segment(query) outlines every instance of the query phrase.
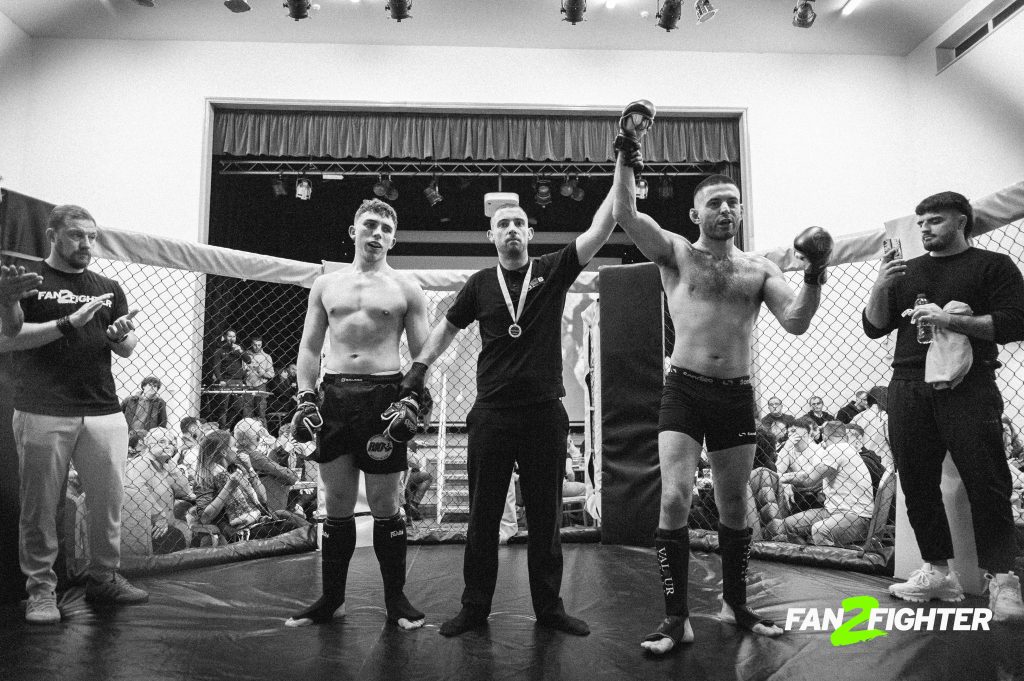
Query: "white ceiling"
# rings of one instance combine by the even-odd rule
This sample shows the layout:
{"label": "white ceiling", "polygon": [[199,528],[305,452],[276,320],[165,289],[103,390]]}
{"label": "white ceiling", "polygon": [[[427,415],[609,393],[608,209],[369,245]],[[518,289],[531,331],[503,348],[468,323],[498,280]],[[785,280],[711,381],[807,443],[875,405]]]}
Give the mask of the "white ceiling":
{"label": "white ceiling", "polygon": [[675,50],[719,52],[862,54],[905,56],[970,1],[966,0],[864,0],[850,17],[839,16],[845,0],[816,0],[817,21],[811,29],[797,29],[790,24],[795,0],[712,0],[720,11],[712,21],[699,26],[695,23],[692,0],[686,0],[678,30],[667,32],[655,26],[659,0],[616,0],[614,9],[606,6],[607,0],[589,0],[586,21],[574,26],[560,20],[560,0],[412,0],[411,19],[397,23],[385,12],[385,0],[318,0],[322,8],[303,21],[290,20],[281,0],[249,0],[252,11],[234,15],[218,0],[155,0],[156,8],[141,7],[130,0],[0,0],[0,11],[32,37],[102,39],[230,41],[522,47],[535,48]]}

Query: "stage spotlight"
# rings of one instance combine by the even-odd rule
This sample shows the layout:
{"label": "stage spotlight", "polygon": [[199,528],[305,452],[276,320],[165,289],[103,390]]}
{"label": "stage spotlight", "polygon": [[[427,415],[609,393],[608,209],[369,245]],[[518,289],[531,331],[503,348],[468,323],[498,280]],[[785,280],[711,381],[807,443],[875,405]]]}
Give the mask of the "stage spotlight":
{"label": "stage spotlight", "polygon": [[297,21],[308,17],[308,13],[311,7],[311,3],[310,0],[286,0],[283,6],[288,9],[288,13],[289,17]]}
{"label": "stage spotlight", "polygon": [[311,198],[312,190],[312,184],[311,180],[305,177],[300,177],[296,182],[296,198],[302,200],[308,200]]}
{"label": "stage spotlight", "polygon": [[234,13],[242,13],[250,11],[251,7],[246,0],[225,0],[224,6]]}
{"label": "stage spotlight", "polygon": [[816,18],[816,14],[811,3],[815,0],[798,0],[798,4],[794,7],[792,22],[793,26],[803,28],[810,28],[813,24]]}
{"label": "stage spotlight", "polygon": [[399,22],[400,22],[404,19],[412,18],[408,11],[411,9],[412,4],[411,0],[389,0],[389,1],[385,8],[390,14],[392,18]]}
{"label": "stage spotlight", "polygon": [[399,196],[399,192],[395,184],[389,178],[387,182],[389,186],[385,197],[388,201],[393,202],[397,200]]}
{"label": "stage spotlight", "polygon": [[572,196],[577,185],[577,178],[567,175],[565,179],[558,189],[562,197],[570,197]]}
{"label": "stage spotlight", "polygon": [[674,194],[674,189],[670,179],[666,176],[664,176],[658,188],[658,197],[663,200],[669,200],[673,198]]}
{"label": "stage spotlight", "polygon": [[424,196],[431,207],[435,206],[439,203],[443,201],[443,197],[439,191],[437,178],[433,177],[431,182],[423,191]]}
{"label": "stage spotlight", "polygon": [[552,198],[551,188],[548,179],[538,179],[535,184],[535,201],[538,206],[545,207],[551,204]]}
{"label": "stage spotlight", "polygon": [[646,179],[640,178],[636,184],[636,199],[646,199],[648,195],[649,187],[648,183]]}
{"label": "stage spotlight", "polygon": [[657,20],[657,26],[663,28],[668,32],[676,28],[681,16],[681,6],[682,0],[664,0],[656,16]]}
{"label": "stage spotlight", "polygon": [[577,184],[572,193],[571,197],[574,201],[579,202],[583,200],[585,195],[585,191],[582,187]]}
{"label": "stage spotlight", "polygon": [[287,191],[284,184],[283,176],[279,175],[272,181],[272,189],[273,195],[277,198],[283,197],[287,195]]}
{"label": "stage spotlight", "polygon": [[569,21],[572,25],[584,21],[584,15],[586,11],[586,0],[562,0],[561,13],[565,15],[564,21]]}
{"label": "stage spotlight", "polygon": [[373,193],[378,197],[382,198],[386,196],[390,188],[390,180],[385,180],[381,174],[378,174],[378,179],[373,188]]}
{"label": "stage spotlight", "polygon": [[695,5],[695,11],[698,25],[704,23],[710,20],[714,17],[718,10],[712,6],[710,0],[696,0]]}

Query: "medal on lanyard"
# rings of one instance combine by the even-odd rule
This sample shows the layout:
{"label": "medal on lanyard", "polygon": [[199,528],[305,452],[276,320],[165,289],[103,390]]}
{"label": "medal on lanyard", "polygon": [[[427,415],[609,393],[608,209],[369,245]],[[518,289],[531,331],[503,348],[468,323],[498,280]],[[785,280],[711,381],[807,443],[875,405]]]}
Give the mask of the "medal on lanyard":
{"label": "medal on lanyard", "polygon": [[513,323],[508,328],[509,337],[516,338],[521,336],[523,332],[522,327],[517,323],[524,309],[532,270],[532,260],[531,260],[525,275],[518,303],[518,309],[514,309],[508,288],[501,271],[501,266],[497,266],[497,275],[500,288]]}

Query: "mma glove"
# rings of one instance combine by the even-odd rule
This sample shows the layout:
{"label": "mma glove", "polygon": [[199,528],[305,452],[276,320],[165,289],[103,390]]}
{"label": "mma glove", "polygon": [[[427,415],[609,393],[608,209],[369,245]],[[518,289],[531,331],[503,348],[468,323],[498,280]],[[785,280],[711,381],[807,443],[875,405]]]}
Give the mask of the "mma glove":
{"label": "mma glove", "polygon": [[391,404],[381,415],[381,419],[387,422],[384,433],[387,437],[398,443],[408,442],[414,438],[418,430],[420,407],[420,403],[410,394]]}
{"label": "mma glove", "polygon": [[315,441],[317,434],[323,425],[323,420],[316,402],[317,396],[313,391],[306,390],[299,393],[298,398],[298,405],[291,419],[293,436],[296,441],[302,443]]}
{"label": "mma glove", "polygon": [[800,233],[794,240],[794,250],[801,255],[807,263],[804,272],[804,281],[806,285],[820,286],[825,283],[827,267],[834,244],[832,236],[824,229],[813,225]]}
{"label": "mma glove", "polygon": [[638,173],[643,167],[642,157],[634,158],[634,153],[639,151],[642,139],[653,124],[655,115],[655,107],[649,100],[637,100],[626,106],[619,120],[619,129],[613,144],[614,150],[624,152],[627,158],[627,164],[634,168]]}

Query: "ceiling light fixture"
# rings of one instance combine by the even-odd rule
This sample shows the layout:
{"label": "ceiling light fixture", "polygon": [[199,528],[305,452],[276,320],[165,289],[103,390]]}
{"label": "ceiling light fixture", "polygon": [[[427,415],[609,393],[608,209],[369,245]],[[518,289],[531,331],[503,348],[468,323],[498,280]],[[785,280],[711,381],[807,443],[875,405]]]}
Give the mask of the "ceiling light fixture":
{"label": "ceiling light fixture", "polygon": [[567,175],[565,179],[558,189],[562,197],[572,197],[577,185],[577,180],[575,177]]}
{"label": "ceiling light fixture", "polygon": [[658,188],[658,197],[663,200],[671,200],[674,195],[674,188],[670,180],[667,175],[664,175],[662,180]]}
{"label": "ceiling light fixture", "polygon": [[409,12],[411,10],[412,4],[411,0],[389,0],[385,8],[386,10],[390,12],[390,16],[397,21],[400,22],[404,19],[412,18]]}
{"label": "ceiling light fixture", "polygon": [[698,24],[704,23],[712,19],[717,14],[718,10],[713,7],[710,0],[696,0],[694,6]]}
{"label": "ceiling light fixture", "polygon": [[657,26],[663,28],[668,32],[676,28],[682,12],[681,5],[683,0],[664,0],[656,16],[657,20]]}
{"label": "ceiling light fixture", "polygon": [[225,0],[223,4],[227,8],[234,13],[243,13],[251,10],[251,7],[246,0]]}
{"label": "ceiling light fixture", "polygon": [[815,0],[798,0],[797,4],[794,8],[792,22],[793,26],[801,28],[810,28],[813,24],[816,18],[816,14],[811,3]]}
{"label": "ceiling light fixture", "polygon": [[296,198],[302,200],[308,201],[311,197],[312,191],[312,183],[310,179],[305,177],[300,177],[296,182]]}
{"label": "ceiling light fixture", "polygon": [[573,25],[584,21],[584,15],[587,9],[586,0],[562,0],[561,9],[561,13],[565,15],[564,21],[568,21]]}
{"label": "ceiling light fixture", "polygon": [[382,174],[378,172],[378,179],[373,188],[373,193],[378,197],[382,198],[386,196],[391,186],[390,179],[385,180]]}
{"label": "ceiling light fixture", "polygon": [[280,198],[287,195],[287,191],[284,184],[284,180],[282,175],[278,175],[272,182],[272,191],[275,198]]}
{"label": "ceiling light fixture", "polygon": [[431,207],[435,206],[443,201],[443,196],[439,193],[438,182],[436,175],[432,177],[431,182],[423,191],[424,196]]}
{"label": "ceiling light fixture", "polygon": [[574,189],[571,196],[572,200],[579,202],[583,200],[585,195],[585,191],[581,185],[577,184]]}
{"label": "ceiling light fixture", "polygon": [[535,201],[538,206],[545,207],[551,204],[552,198],[551,188],[548,180],[541,178],[536,181],[535,186]]}
{"label": "ceiling light fixture", "polygon": [[310,0],[286,0],[283,6],[288,9],[288,16],[296,21],[306,18],[308,18],[308,13],[311,8],[311,4]]}
{"label": "ceiling light fixture", "polygon": [[848,16],[854,12],[860,4],[861,0],[847,0],[841,11],[842,16]]}
{"label": "ceiling light fixture", "polygon": [[641,178],[636,181],[636,198],[642,200],[647,198],[649,190],[649,185],[646,179]]}

